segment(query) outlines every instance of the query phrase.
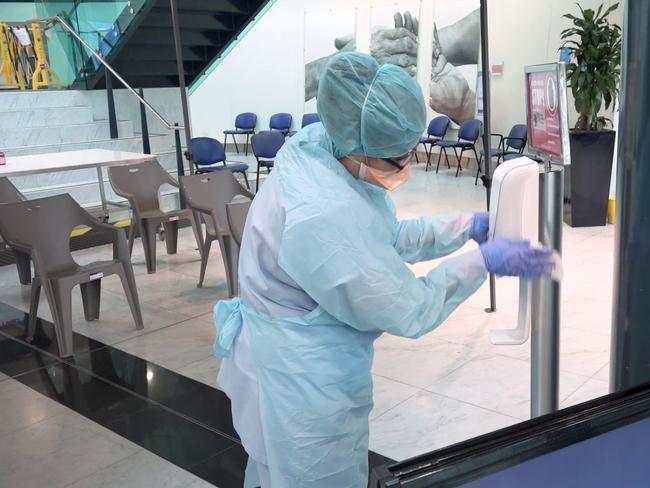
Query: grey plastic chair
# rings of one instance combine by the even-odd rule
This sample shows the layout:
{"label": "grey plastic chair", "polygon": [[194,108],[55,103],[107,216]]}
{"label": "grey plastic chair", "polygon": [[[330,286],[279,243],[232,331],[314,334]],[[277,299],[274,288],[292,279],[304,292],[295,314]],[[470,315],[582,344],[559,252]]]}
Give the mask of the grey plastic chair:
{"label": "grey plastic chair", "polygon": [[[30,250],[11,247],[15,258],[20,284],[27,285],[31,283],[31,273]],[[15,203],[21,202],[27,200],[24,196],[12,183],[7,177],[0,177],[0,204]]]}
{"label": "grey plastic chair", "polygon": [[177,249],[178,223],[179,219],[188,219],[192,226],[200,253],[202,253],[202,234],[194,215],[190,209],[179,209],[166,212],[160,209],[159,198],[159,190],[162,185],[167,184],[178,188],[179,184],[156,161],[129,165],[108,167],[108,173],[110,182],[115,192],[128,200],[131,206],[134,218],[129,231],[129,252],[132,252],[136,225],[140,230],[148,273],[156,273],[156,233],[158,226],[162,223],[165,233],[166,250],[168,254],[175,254]]}
{"label": "grey plastic chair", "polygon": [[240,247],[243,235],[246,220],[252,201],[248,201],[246,202],[226,204],[226,210],[227,218],[231,235],[236,244]]}
{"label": "grey plastic chair", "polygon": [[[44,289],[53,318],[60,356],[67,357],[73,355],[72,315],[71,292],[76,285],[80,285],[85,317],[89,321],[98,319],[100,310],[101,278],[116,274],[120,277],[137,329],[143,329],[143,323],[134,275],[124,232],[109,225],[100,222],[88,213],[67,194],[0,206],[0,231],[10,245],[30,249],[35,268],[35,274],[32,289],[27,336],[28,341],[33,340],[41,287]],[[113,244],[113,260],[93,262],[82,266],[74,261],[70,249],[70,233],[76,225],[86,225],[111,237]]]}
{"label": "grey plastic chair", "polygon": [[236,295],[238,251],[238,246],[233,241],[226,214],[226,204],[230,203],[238,194],[253,199],[254,194],[242,186],[231,172],[226,171],[216,173],[182,176],[180,182],[182,192],[189,207],[196,212],[200,213],[206,225],[206,236],[203,246],[201,266],[199,281],[197,286],[202,288],[211,245],[214,240],[218,240],[220,247],[226,273],[229,293],[231,297]]}

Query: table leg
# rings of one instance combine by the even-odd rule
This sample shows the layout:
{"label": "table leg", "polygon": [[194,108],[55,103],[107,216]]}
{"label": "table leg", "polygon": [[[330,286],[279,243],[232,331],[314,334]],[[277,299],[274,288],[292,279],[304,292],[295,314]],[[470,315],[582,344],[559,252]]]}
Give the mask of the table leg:
{"label": "table leg", "polygon": [[101,202],[102,210],[104,218],[108,220],[108,213],[107,204],[104,185],[103,178],[103,173],[101,167],[98,166],[96,169],[97,171],[98,180]]}

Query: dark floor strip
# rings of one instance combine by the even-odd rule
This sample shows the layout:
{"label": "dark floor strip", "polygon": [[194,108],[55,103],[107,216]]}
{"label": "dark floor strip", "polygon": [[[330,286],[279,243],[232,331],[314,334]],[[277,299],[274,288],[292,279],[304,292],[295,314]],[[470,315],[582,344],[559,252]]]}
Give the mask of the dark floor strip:
{"label": "dark floor strip", "polygon": [[[247,456],[233,427],[229,399],[219,390],[80,334],[74,332],[74,357],[61,361],[57,355],[57,345],[52,323],[39,319],[34,342],[28,345],[24,340],[28,314],[0,302],[0,371],[176,465],[217,486],[225,488],[242,486]],[[370,468],[393,461],[370,451],[369,456]]]}

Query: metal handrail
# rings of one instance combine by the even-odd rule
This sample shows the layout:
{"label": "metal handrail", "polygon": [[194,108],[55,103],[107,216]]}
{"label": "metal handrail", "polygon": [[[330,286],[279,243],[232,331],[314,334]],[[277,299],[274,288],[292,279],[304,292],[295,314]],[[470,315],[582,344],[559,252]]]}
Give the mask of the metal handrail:
{"label": "metal handrail", "polygon": [[184,126],[171,124],[132,87],[105,61],[103,57],[90,46],[64,19],[57,15],[50,17],[30,20],[27,22],[37,22],[47,24],[53,22],[57,22],[62,25],[64,29],[68,31],[79,43],[87,49],[98,62],[102,65],[132,93],[154,116],[160,120],[167,129],[177,131],[184,130]]}

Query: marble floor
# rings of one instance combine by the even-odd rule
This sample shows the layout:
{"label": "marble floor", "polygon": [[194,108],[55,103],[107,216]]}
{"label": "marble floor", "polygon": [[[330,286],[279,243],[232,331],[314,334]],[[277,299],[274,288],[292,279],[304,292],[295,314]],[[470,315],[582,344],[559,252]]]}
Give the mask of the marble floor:
{"label": "marble floor", "polygon": [[[520,346],[493,346],[488,337],[490,329],[514,326],[516,318],[517,280],[502,278],[497,280],[497,313],[484,313],[490,297],[487,284],[457,309],[441,327],[416,341],[385,335],[377,340],[373,368],[375,405],[370,418],[370,448],[381,455],[400,460],[525,420],[529,416],[530,343]],[[139,331],[135,329],[118,279],[104,279],[100,321],[84,322],[80,296],[73,296],[73,329],[80,334],[215,388],[219,361],[211,354],[215,332],[211,312],[215,302],[227,296],[225,276],[218,247],[213,248],[203,289],[196,288],[200,262],[191,231],[182,228],[177,255],[165,255],[163,243],[158,244],[157,274],[147,275],[140,240],[136,240],[133,261],[146,327]],[[8,472],[7,486],[36,486],[37,477],[45,481],[47,470],[30,470],[28,461],[17,459],[36,437],[55,451],[54,441],[84,446],[84,440],[98,444],[97,451],[78,448],[80,461],[66,471],[76,472],[55,486],[103,486],[104,476],[122,476],[119,486],[142,486],[149,468],[168,483],[155,486],[201,486],[206,483],[54,402],[4,376],[0,378],[0,406],[9,425],[0,429],[0,472]],[[605,394],[608,388],[614,240],[614,226],[574,229],[564,225],[562,302],[560,399],[563,407]],[[411,180],[393,194],[400,218],[410,218],[425,214],[474,211],[485,208],[485,191],[475,185],[470,171],[455,179],[453,170],[425,172],[423,163],[413,167]],[[29,288],[19,286],[14,266],[0,267],[0,301],[22,310],[28,310]],[[107,246],[76,252],[79,262],[95,260],[112,252]],[[434,261],[411,266],[415,274],[424,274],[436,265]],[[50,320],[47,303],[42,299],[38,316]],[[27,473],[30,483],[20,484],[17,470]],[[29,412],[19,408],[29,402]],[[470,243],[459,253],[474,248]],[[63,429],[74,423],[74,429]]]}

